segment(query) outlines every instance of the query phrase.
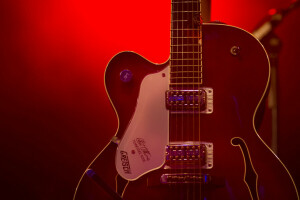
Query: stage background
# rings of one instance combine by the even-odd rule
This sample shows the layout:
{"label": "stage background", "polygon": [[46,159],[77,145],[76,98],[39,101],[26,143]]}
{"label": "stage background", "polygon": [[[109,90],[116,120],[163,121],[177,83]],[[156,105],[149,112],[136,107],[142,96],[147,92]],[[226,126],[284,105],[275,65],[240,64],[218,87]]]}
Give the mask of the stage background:
{"label": "stage background", "polygon": [[[0,167],[1,199],[25,199],[60,200],[71,199],[78,180],[88,164],[107,143],[114,134],[117,127],[117,120],[105,92],[103,75],[106,65],[115,54],[123,50],[135,51],[155,63],[165,62],[169,56],[170,0],[154,0],[150,1],[130,0],[125,1],[67,0],[17,0],[13,1],[0,1],[0,156],[1,162]],[[300,9],[297,9],[286,18],[276,31],[284,43],[280,57],[279,74],[279,137],[278,155],[290,170],[297,184],[300,185],[299,140],[300,125],[299,120],[300,103],[299,86],[300,63],[299,58],[300,52]],[[285,0],[232,0],[228,1],[212,0],[211,19],[220,21],[252,31],[265,16],[270,8],[286,8],[291,1]],[[269,139],[269,114],[267,114],[263,127],[262,137]]]}

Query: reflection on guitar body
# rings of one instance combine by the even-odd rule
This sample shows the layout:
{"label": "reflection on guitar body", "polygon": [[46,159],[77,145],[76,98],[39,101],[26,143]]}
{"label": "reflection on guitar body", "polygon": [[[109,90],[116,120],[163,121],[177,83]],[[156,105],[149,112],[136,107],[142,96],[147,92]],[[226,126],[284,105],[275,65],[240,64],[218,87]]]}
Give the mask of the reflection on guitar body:
{"label": "reflection on guitar body", "polygon": [[201,8],[199,0],[172,0],[171,41],[171,53],[170,60],[163,64],[155,64],[132,52],[121,52],[109,62],[105,74],[105,85],[109,97],[118,117],[119,125],[117,133],[110,142],[88,167],[77,186],[74,199],[122,199],[129,200],[142,199],[146,200],[161,199],[192,200],[197,199],[205,200],[220,199],[259,199],[263,200],[284,199],[299,199],[296,187],[287,169],[259,137],[255,127],[255,117],[266,94],[270,77],[269,60],[263,47],[252,35],[241,29],[223,24],[206,24],[201,22]]}

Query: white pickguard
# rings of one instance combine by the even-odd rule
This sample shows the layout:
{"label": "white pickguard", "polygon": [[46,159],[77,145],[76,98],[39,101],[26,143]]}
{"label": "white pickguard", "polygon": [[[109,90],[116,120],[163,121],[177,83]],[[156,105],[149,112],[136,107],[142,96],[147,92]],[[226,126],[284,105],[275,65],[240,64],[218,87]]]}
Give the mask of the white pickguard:
{"label": "white pickguard", "polygon": [[168,144],[169,122],[169,113],[165,105],[165,93],[168,89],[169,83],[169,65],[163,71],[146,76],[143,80],[141,84],[135,112],[127,128],[125,133],[118,146],[116,153],[116,168],[118,172],[124,179],[131,180],[135,180],[144,174],[160,167],[164,164],[165,160],[166,145]]}

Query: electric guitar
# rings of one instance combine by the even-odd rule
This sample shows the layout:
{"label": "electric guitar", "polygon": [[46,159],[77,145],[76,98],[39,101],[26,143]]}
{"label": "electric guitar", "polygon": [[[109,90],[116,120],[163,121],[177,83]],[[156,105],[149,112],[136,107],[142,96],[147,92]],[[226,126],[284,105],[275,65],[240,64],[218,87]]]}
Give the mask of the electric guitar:
{"label": "electric guitar", "polygon": [[105,84],[108,95],[117,115],[119,124],[117,133],[110,142],[90,164],[79,181],[73,200],[123,199],[128,200],[160,200],[164,199],[181,200],[213,200],[217,199],[228,200],[251,200],[300,199],[293,179],[284,165],[257,134],[256,125],[259,109],[267,93],[270,75],[269,61],[265,50],[259,41],[246,31],[229,25],[214,23],[201,23],[201,6],[199,0],[172,0],[171,35],[171,49],[170,58],[165,64],[155,64],[132,52],[121,52],[109,62],[105,72]]}

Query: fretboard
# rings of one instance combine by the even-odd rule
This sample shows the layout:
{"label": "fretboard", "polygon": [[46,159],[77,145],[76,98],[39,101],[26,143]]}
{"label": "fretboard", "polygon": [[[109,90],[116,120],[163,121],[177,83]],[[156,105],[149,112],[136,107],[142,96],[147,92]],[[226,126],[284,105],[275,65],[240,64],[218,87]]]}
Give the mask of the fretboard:
{"label": "fretboard", "polygon": [[172,0],[171,35],[171,60],[170,83],[172,88],[177,88],[183,86],[193,86],[202,84],[202,48],[200,40],[201,30],[201,22],[200,17],[201,11],[200,0]]}

